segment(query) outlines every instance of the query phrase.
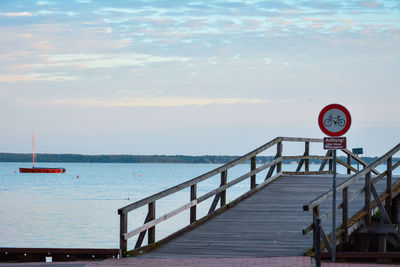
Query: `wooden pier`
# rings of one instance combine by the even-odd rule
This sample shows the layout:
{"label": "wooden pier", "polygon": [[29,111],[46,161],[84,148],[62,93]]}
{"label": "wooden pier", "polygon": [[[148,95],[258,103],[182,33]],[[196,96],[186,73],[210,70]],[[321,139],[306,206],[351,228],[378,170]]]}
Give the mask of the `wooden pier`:
{"label": "wooden pier", "polygon": [[[217,216],[194,229],[161,246],[150,253],[145,253],[143,257],[241,257],[296,256],[301,255],[312,246],[312,235],[303,236],[302,229],[310,223],[310,215],[302,210],[303,202],[309,200],[309,201],[327,191],[332,185],[331,176],[324,175],[306,176],[284,175],[275,182],[238,203]],[[339,180],[344,180],[344,176]]]}
{"label": "wooden pier", "polygon": [[[315,221],[317,217],[322,217],[322,249],[327,250],[330,246],[330,235],[332,203],[330,198],[332,194],[332,156],[330,152],[323,156],[310,155],[310,143],[317,143],[322,146],[320,139],[279,137],[236,160],[186,182],[144,199],[126,206],[118,210],[120,217],[120,244],[121,256],[160,257],[257,257],[280,256],[298,256],[307,253],[312,255],[315,250]],[[399,161],[393,164],[392,158],[400,149],[400,144],[369,166],[347,149],[341,151],[347,160],[338,160],[346,169],[346,173],[337,176],[338,190],[337,208],[340,212],[336,218],[338,227],[336,231],[337,246],[344,246],[352,233],[368,233],[375,234],[379,232],[368,226],[379,209],[383,217],[378,228],[387,229],[382,239],[385,244],[397,234],[396,222],[390,219],[396,216],[395,200],[400,191],[400,177],[392,175],[392,171],[399,166]],[[156,225],[186,210],[190,211],[187,226],[165,238],[156,241]],[[187,202],[160,216],[156,216],[156,204],[159,200],[190,187]],[[128,232],[128,214],[143,206],[148,206],[148,212],[143,225]],[[249,190],[237,198],[229,202],[226,198],[226,191],[245,180],[249,181]],[[286,142],[300,142],[305,144],[302,155],[284,157],[283,148]],[[215,176],[220,176],[220,182],[215,189],[201,195],[197,194],[200,183]],[[274,161],[257,165],[257,155],[275,147],[276,155]],[[227,173],[232,167],[249,162],[249,171],[237,177],[230,178]],[[197,206],[209,198],[213,199],[207,215],[197,218]],[[284,160],[298,161],[298,165],[295,171],[282,170],[282,164]],[[322,164],[315,170],[311,170],[309,159],[318,159]],[[359,162],[364,168],[359,172],[350,165],[353,160]],[[381,173],[375,169],[382,164],[386,164],[386,171]],[[128,238],[137,237],[131,248],[128,244]],[[147,235],[147,246],[142,244]],[[391,212],[383,211],[384,207]]]}

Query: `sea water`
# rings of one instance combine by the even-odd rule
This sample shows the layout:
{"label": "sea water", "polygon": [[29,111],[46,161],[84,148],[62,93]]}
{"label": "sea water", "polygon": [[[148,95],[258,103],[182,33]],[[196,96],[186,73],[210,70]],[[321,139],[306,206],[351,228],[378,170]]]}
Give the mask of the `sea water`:
{"label": "sea water", "polygon": [[[28,163],[8,163],[0,162],[0,247],[106,248],[119,248],[119,217],[117,210],[122,207],[203,174],[220,166],[216,164],[157,164],[153,163],[143,164],[80,163],[43,163],[38,166],[53,167],[63,167],[67,169],[66,173],[61,174],[19,173],[18,167],[30,167]],[[190,201],[190,189],[188,188],[162,200],[156,202],[156,217],[160,216],[185,204]],[[189,210],[157,226],[156,231],[157,240],[189,224]],[[128,215],[129,225],[128,231],[142,225],[147,212],[147,205]],[[220,182],[219,175],[199,184],[197,193],[198,197],[218,187]],[[227,201],[232,200],[249,189],[248,179],[227,190]],[[241,164],[232,169],[228,170],[228,182],[249,171],[249,164]],[[198,206],[198,217],[206,215],[212,201],[212,198]],[[296,165],[291,164],[282,166],[284,170],[295,171]],[[261,183],[266,171],[257,176],[257,183]],[[318,166],[312,164],[311,169],[317,170]],[[338,172],[344,173],[344,169],[338,168]]]}

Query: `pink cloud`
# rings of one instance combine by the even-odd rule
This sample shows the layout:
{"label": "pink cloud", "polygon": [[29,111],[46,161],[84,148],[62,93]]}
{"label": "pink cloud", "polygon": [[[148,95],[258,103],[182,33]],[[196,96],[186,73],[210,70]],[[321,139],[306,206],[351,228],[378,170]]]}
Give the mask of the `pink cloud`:
{"label": "pink cloud", "polygon": [[18,35],[22,38],[27,39],[33,38],[32,37],[34,36],[30,33],[26,33]]}
{"label": "pink cloud", "polygon": [[18,74],[0,75],[0,83],[4,82],[5,83],[17,82],[30,81],[41,81],[58,82],[73,81],[78,80],[78,78],[74,76],[69,76],[62,73],[32,73],[28,74]]}
{"label": "pink cloud", "polygon": [[322,19],[311,17],[305,17],[304,20],[312,22],[319,21]]}
{"label": "pink cloud", "polygon": [[8,82],[6,83],[12,82],[29,81],[37,81],[41,80],[36,77],[29,76],[25,75],[1,75],[0,78],[0,82]]}
{"label": "pink cloud", "polygon": [[246,28],[250,28],[255,29],[260,28],[261,24],[262,26],[263,21],[258,19],[244,19],[244,21]]}
{"label": "pink cloud", "polygon": [[312,24],[307,27],[314,29],[319,29],[324,28],[324,25],[322,24]]}
{"label": "pink cloud", "polygon": [[366,1],[359,3],[362,4],[360,5],[364,7],[373,9],[382,7],[382,4],[378,3],[379,2],[369,1]]}
{"label": "pink cloud", "polygon": [[330,29],[331,32],[336,33],[340,33],[348,31],[352,28],[346,25],[339,25],[341,26],[337,26]]}
{"label": "pink cloud", "polygon": [[23,70],[32,69],[34,68],[34,64],[18,64],[20,65],[16,65],[13,69],[18,70]]}
{"label": "pink cloud", "polygon": [[37,49],[46,51],[54,49],[53,48],[53,46],[46,41],[40,41],[33,44],[33,46]]}
{"label": "pink cloud", "polygon": [[16,17],[20,17],[27,16],[29,17],[32,16],[32,13],[28,12],[12,12],[8,13],[0,13],[0,16]]}

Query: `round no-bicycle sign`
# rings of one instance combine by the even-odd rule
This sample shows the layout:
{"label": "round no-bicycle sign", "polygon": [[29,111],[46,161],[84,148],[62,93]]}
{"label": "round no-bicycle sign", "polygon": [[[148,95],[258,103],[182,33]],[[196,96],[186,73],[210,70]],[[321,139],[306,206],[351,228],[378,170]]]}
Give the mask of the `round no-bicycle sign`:
{"label": "round no-bicycle sign", "polygon": [[335,137],[340,136],[346,133],[349,129],[351,125],[351,116],[348,110],[344,106],[337,104],[330,104],[322,109],[319,115],[318,119],[319,127],[326,135]]}

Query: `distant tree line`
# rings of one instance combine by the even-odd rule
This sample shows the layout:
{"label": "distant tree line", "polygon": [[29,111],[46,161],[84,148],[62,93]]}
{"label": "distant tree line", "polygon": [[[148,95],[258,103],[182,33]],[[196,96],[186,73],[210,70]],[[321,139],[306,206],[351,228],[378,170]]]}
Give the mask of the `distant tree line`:
{"label": "distant tree line", "polygon": [[[225,164],[239,158],[239,156],[220,156],[210,155],[198,156],[176,155],[92,155],[70,154],[36,154],[35,161],[40,162],[88,163],[202,163]],[[20,153],[0,153],[0,162],[32,162],[32,154]],[[259,156],[257,159],[257,163],[263,163],[272,161],[275,156]],[[378,157],[362,157],[368,164],[374,162]],[[319,164],[323,160],[310,160],[311,163]],[[298,162],[300,160],[284,160],[284,163]],[[345,162],[347,160],[344,156],[338,157],[338,158]],[[397,161],[400,159],[393,159],[393,161]]]}

